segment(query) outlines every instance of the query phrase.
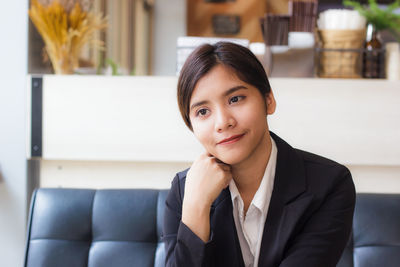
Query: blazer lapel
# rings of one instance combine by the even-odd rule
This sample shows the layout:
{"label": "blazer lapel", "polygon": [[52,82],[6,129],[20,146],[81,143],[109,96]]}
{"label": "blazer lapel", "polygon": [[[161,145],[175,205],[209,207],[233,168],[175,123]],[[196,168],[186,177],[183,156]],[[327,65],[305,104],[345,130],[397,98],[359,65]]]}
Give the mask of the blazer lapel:
{"label": "blazer lapel", "polygon": [[273,133],[271,131],[271,136],[275,141],[278,150],[274,184],[269,208],[264,228],[260,251],[259,261],[258,266],[278,266],[285,250],[285,246],[296,223],[303,212],[310,203],[312,199],[312,195],[302,194],[306,189],[305,172],[302,159],[297,154],[293,148]]}

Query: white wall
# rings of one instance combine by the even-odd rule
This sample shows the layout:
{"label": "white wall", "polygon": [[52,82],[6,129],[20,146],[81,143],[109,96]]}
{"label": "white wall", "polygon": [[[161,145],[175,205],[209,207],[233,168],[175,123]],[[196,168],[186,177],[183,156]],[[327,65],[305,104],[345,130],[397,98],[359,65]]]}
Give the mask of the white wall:
{"label": "white wall", "polygon": [[27,168],[25,148],[25,100],[27,65],[27,18],[28,1],[8,1],[0,10],[0,79],[1,83],[0,90],[0,177],[0,221],[0,266],[22,266],[24,251],[26,212],[26,182]]}
{"label": "white wall", "polygon": [[[180,116],[176,101],[176,87],[177,77],[143,76],[68,76],[46,75],[43,79],[43,153],[40,169],[40,181],[42,187],[55,187],[130,188],[134,187],[168,188],[175,173],[186,168],[204,150],[185,126]],[[270,80],[278,104],[275,114],[268,118],[270,129],[289,142],[292,146],[330,158],[348,166],[352,172],[357,192],[400,193],[400,145],[399,141],[400,125],[397,120],[400,116],[400,82],[381,80],[319,79],[282,79],[274,78]],[[72,102],[75,109],[70,108]]]}

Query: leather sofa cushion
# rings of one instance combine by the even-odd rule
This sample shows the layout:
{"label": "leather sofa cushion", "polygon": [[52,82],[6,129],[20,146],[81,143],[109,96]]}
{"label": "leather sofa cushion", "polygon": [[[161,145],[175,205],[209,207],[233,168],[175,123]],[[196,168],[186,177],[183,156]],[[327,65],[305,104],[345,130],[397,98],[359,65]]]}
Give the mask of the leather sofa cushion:
{"label": "leather sofa cushion", "polygon": [[33,194],[28,234],[28,240],[25,267],[56,267],[72,266],[76,267],[85,266],[99,267],[154,266],[164,266],[164,249],[161,243],[161,234],[163,215],[163,211],[167,190],[134,189],[120,190],[54,189],[40,189]]}

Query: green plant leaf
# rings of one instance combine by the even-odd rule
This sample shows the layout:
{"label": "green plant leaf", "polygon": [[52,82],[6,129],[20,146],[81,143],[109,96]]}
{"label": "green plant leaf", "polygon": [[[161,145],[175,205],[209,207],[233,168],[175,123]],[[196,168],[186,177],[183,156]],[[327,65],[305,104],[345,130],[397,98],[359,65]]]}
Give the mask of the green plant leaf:
{"label": "green plant leaf", "polygon": [[389,5],[388,4],[387,11],[391,13],[396,9],[400,7],[400,0],[397,0],[395,1]]}
{"label": "green plant leaf", "polygon": [[106,62],[111,68],[112,70],[112,75],[114,76],[121,75],[118,72],[118,68],[119,68],[118,66],[112,59],[108,58],[107,57]]}
{"label": "green plant leaf", "polygon": [[100,51],[99,52],[99,62],[96,69],[96,74],[99,75],[101,74],[101,71],[103,66],[104,52]]}
{"label": "green plant leaf", "polygon": [[368,23],[373,24],[376,28],[379,31],[387,29],[394,34],[395,38],[399,38],[400,34],[400,15],[393,12],[400,7],[400,0],[396,0],[392,3],[388,5],[385,9],[381,9],[375,0],[368,0],[368,6],[364,6],[360,4],[360,3],[356,1],[344,0],[342,5],[352,7],[359,12],[359,14],[365,17]]}

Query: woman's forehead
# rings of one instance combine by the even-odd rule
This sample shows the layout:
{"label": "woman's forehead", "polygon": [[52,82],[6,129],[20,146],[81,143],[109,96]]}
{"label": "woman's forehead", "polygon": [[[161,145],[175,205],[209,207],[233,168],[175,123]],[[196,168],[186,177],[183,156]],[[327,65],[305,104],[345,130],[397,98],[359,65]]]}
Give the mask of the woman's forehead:
{"label": "woman's forehead", "polygon": [[198,80],[191,96],[191,101],[196,98],[200,97],[203,98],[209,96],[221,94],[230,89],[237,86],[247,86],[247,83],[239,79],[235,73],[231,68],[226,67],[222,65],[217,65],[208,72],[208,73]]}

